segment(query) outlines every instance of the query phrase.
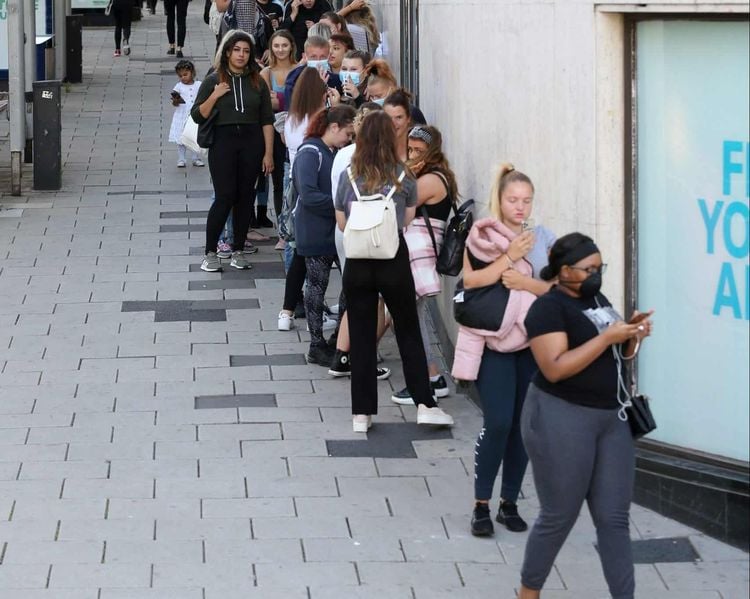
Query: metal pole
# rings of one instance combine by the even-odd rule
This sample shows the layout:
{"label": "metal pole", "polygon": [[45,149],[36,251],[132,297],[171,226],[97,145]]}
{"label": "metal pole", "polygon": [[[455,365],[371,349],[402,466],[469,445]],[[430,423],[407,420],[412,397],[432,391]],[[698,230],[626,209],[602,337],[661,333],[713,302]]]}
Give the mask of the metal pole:
{"label": "metal pole", "polygon": [[25,143],[25,131],[24,37],[23,31],[24,23],[24,0],[8,0],[7,6],[8,16],[7,26],[8,34],[9,106],[10,126],[11,171],[11,193],[16,196],[21,195],[22,161],[22,155]]}
{"label": "metal pole", "polygon": [[66,57],[67,53],[66,40],[66,0],[54,0],[54,4],[53,8],[54,14],[54,35],[55,57],[55,78],[61,81],[65,80],[66,68]]}
{"label": "metal pole", "polygon": [[33,82],[37,79],[36,74],[37,61],[36,60],[36,21],[35,4],[34,0],[26,0],[26,4],[24,7],[24,21],[25,43],[24,51],[25,69],[25,110],[26,130],[25,153],[25,163],[32,163],[33,119]]}

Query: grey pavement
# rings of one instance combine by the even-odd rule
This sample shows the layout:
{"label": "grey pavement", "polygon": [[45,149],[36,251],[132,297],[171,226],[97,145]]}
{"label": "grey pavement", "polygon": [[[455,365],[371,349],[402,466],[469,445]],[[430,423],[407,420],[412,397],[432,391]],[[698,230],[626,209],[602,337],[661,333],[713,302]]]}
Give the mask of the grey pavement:
{"label": "grey pavement", "polygon": [[[472,495],[474,438],[482,422],[477,407],[457,392],[440,403],[457,419],[453,431],[418,429],[414,409],[390,404],[389,394],[404,385],[393,336],[387,336],[381,350],[395,376],[379,384],[381,412],[368,438],[351,433],[348,380],[330,380],[324,369],[303,363],[308,337],[303,324],[289,333],[275,330],[283,289],[281,258],[271,245],[262,246],[249,273],[206,274],[197,269],[210,190],[207,168],[176,169],[176,149],[166,141],[172,113],[166,98],[174,80],[174,59],[166,56],[163,14],[133,24],[132,56],[113,59],[112,29],[85,29],[84,84],[68,86],[64,95],[63,190],[56,193],[29,192],[20,198],[0,197],[0,267],[0,597],[4,599],[276,599],[416,599],[514,597],[526,536],[498,530],[494,539],[475,539],[468,532]],[[651,599],[742,599],[748,597],[748,555],[635,505],[631,531],[636,544],[638,597]],[[600,599],[608,596],[596,553],[593,525],[585,509],[552,573],[544,597],[550,599]],[[190,4],[187,50],[203,74],[215,41],[200,19],[201,3]],[[533,521],[538,505],[530,476],[524,485],[520,511]],[[333,304],[341,282],[336,272],[329,293]],[[7,151],[7,124],[0,126],[0,148]]]}

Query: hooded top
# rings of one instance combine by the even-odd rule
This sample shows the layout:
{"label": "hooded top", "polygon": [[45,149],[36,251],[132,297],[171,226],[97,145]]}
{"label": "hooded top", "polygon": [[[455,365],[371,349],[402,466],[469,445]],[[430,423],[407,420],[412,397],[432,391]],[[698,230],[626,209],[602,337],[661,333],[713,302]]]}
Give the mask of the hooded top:
{"label": "hooded top", "polygon": [[[506,353],[518,351],[529,346],[524,320],[532,303],[536,300],[536,296],[526,290],[511,290],[500,329],[496,331],[481,330],[460,326],[455,348],[455,354],[452,375],[459,380],[476,380],[485,346],[495,351]],[[467,248],[475,258],[486,263],[491,263],[504,253],[517,234],[495,218],[490,217],[477,220],[470,230],[466,243]],[[523,258],[515,263],[514,268],[522,274],[532,277],[532,265]],[[537,237],[537,243],[546,243],[541,238]]]}
{"label": "hooded top", "polygon": [[[259,77],[259,85],[257,89],[252,85],[248,74],[230,75],[229,81],[230,91],[217,100],[214,110],[218,110],[218,116],[215,122],[215,126],[230,125],[245,125],[249,124],[272,125],[274,121],[274,117],[268,87],[263,79]],[[191,113],[193,119],[196,123],[200,124],[206,121],[199,111],[200,106],[210,95],[219,81],[218,74],[214,72],[206,77],[199,88]]]}

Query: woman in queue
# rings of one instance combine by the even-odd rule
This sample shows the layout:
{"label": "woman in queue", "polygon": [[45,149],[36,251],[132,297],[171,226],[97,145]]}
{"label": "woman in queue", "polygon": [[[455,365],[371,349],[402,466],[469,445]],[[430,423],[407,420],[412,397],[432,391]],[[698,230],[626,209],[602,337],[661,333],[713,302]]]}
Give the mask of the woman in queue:
{"label": "woman in queue", "polygon": [[492,496],[494,483],[502,463],[502,483],[497,521],[513,532],[525,531],[528,524],[518,515],[517,502],[528,461],[521,435],[520,421],[524,399],[531,377],[536,369],[523,322],[531,304],[551,287],[549,283],[539,280],[540,273],[547,262],[547,253],[554,240],[554,235],[544,227],[528,227],[533,205],[534,187],[529,177],[507,163],[500,167],[493,184],[489,201],[491,216],[475,222],[467,239],[463,271],[465,290],[501,284],[510,290],[500,328],[495,332],[459,327],[452,374],[456,380],[475,381],[482,407],[483,423],[475,448],[474,508],[470,528],[474,536],[488,536],[495,533],[489,505]]}
{"label": "woman in queue", "polygon": [[[390,260],[353,258],[348,256],[343,276],[343,287],[346,295],[351,349],[351,377],[353,428],[354,432],[367,432],[371,425],[372,416],[377,414],[377,361],[376,338],[379,294],[383,297],[393,318],[396,338],[404,368],[404,375],[417,407],[417,423],[422,424],[453,425],[453,419],[435,404],[429,382],[426,359],[418,325],[414,284],[409,267],[408,250],[401,234],[396,256]],[[345,230],[352,204],[362,196],[372,194],[391,194],[395,206],[398,232],[411,222],[415,214],[417,198],[416,182],[406,171],[406,167],[397,154],[394,128],[389,117],[381,111],[374,111],[364,117],[349,171],[341,175],[336,196],[336,216],[339,228]]]}
{"label": "woman in queue", "polygon": [[614,599],[633,599],[635,590],[634,571],[629,528],[629,512],[635,476],[634,445],[625,407],[629,399],[624,384],[623,361],[634,357],[640,342],[652,333],[651,312],[634,314],[628,323],[623,321],[600,290],[605,269],[600,251],[591,238],[579,233],[572,233],[560,238],[551,248],[548,266],[541,271],[541,278],[556,284],[533,304],[525,320],[532,351],[539,368],[530,385],[522,417],[523,439],[533,466],[534,481],[541,509],[527,540],[519,599],[537,599],[558,553],[575,523],[583,503],[587,502],[596,530],[598,551],[610,593]]}
{"label": "woman in queue", "polygon": [[215,114],[213,123],[214,141],[208,156],[209,167],[216,196],[207,216],[205,256],[200,268],[211,273],[223,269],[217,254],[217,244],[228,215],[233,212],[234,244],[229,267],[248,270],[251,266],[242,253],[250,222],[250,210],[255,198],[255,184],[260,173],[270,174],[273,170],[273,114],[269,90],[253,57],[253,41],[251,36],[243,31],[231,30],[224,36],[214,63],[215,70],[202,81],[191,112],[192,117],[199,126]]}
{"label": "woman in queue", "polygon": [[[441,279],[436,270],[437,254],[440,250],[446,223],[458,197],[456,178],[442,149],[442,135],[436,127],[419,125],[411,129],[408,134],[408,165],[417,178],[417,212],[405,235],[409,249],[412,273],[418,297],[417,306],[421,336],[427,359],[431,387],[436,398],[446,398],[450,393],[445,377],[441,375],[438,365],[431,351],[430,330],[428,323],[428,297],[440,293]],[[412,404],[412,397],[407,387],[393,394],[391,398],[394,403],[405,405]],[[425,219],[430,219],[431,234]],[[418,280],[425,283],[425,288],[417,284]]]}
{"label": "woman in queue", "polygon": [[334,151],[348,144],[353,132],[354,109],[350,106],[337,106],[319,111],[310,121],[305,140],[298,150],[292,171],[292,179],[299,195],[295,221],[296,253],[304,259],[307,278],[305,289],[305,312],[310,333],[310,348],[307,354],[308,363],[329,367],[335,351],[329,347],[323,336],[323,306],[333,263],[336,258],[336,244],[334,237],[336,221],[331,190],[331,169]]}

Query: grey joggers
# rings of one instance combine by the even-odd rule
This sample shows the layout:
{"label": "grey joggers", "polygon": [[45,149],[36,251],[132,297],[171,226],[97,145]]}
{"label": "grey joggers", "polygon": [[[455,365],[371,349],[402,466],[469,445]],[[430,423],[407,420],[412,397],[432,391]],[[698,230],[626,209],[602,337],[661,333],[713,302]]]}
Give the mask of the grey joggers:
{"label": "grey joggers", "polygon": [[541,589],[566,538],[575,523],[583,502],[587,502],[597,533],[597,543],[605,578],[613,599],[633,599],[635,584],[629,526],[629,511],[634,481],[634,444],[627,422],[619,420],[616,409],[596,409],[574,404],[546,393],[531,384],[523,408],[521,426],[524,443],[533,468],[534,482],[541,506],[540,514],[529,535],[521,575],[523,584],[530,589]]}

